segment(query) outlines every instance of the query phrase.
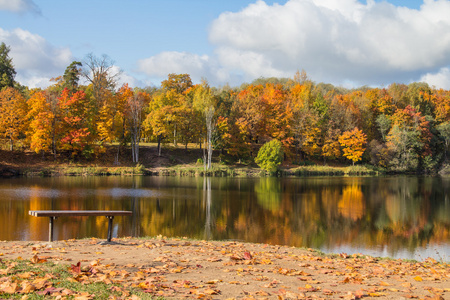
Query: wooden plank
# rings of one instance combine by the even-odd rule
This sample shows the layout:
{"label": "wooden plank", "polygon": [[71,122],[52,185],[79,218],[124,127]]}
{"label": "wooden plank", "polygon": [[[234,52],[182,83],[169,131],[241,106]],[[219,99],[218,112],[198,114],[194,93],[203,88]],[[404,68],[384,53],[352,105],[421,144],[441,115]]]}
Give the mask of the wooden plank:
{"label": "wooden plank", "polygon": [[29,215],[37,217],[53,217],[76,216],[131,216],[133,211],[111,211],[89,210],[80,210],[76,211],[70,210],[42,210],[38,211],[29,211]]}

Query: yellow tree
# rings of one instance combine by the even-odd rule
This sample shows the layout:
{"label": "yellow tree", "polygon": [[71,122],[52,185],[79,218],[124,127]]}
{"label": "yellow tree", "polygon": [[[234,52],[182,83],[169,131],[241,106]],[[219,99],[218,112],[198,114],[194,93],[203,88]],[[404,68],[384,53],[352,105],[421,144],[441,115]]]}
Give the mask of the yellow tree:
{"label": "yellow tree", "polygon": [[344,132],[339,138],[339,142],[343,148],[343,156],[353,161],[353,166],[356,161],[360,161],[365,150],[365,146],[367,142],[367,138],[365,134],[360,130],[356,126],[353,130]]}
{"label": "yellow tree", "polygon": [[332,159],[338,158],[341,155],[340,146],[338,139],[339,136],[341,131],[337,128],[335,129],[330,126],[328,130],[324,139],[324,143],[322,147],[322,155],[324,159],[324,163],[325,162],[327,158]]}
{"label": "yellow tree", "polygon": [[30,120],[29,130],[28,130],[27,134],[30,144],[30,149],[38,153],[42,151],[47,151],[52,149],[53,135],[53,122],[55,115],[52,111],[50,103],[47,100],[46,93],[42,90],[37,92],[33,93],[28,102],[28,104],[30,109],[26,118]]}
{"label": "yellow tree", "polygon": [[161,155],[161,143],[164,139],[169,138],[171,134],[173,134],[174,146],[177,147],[177,131],[183,122],[182,117],[185,113],[183,109],[184,105],[186,102],[186,92],[193,86],[189,75],[185,74],[169,74],[168,79],[161,82],[162,87],[160,91],[153,96],[148,106],[148,113],[146,118],[143,123],[143,128],[147,133],[157,137],[158,145],[158,155]]}
{"label": "yellow tree", "polygon": [[[97,119],[96,126],[96,130],[100,144],[101,146],[105,143],[118,142],[116,155],[115,164],[119,164],[119,157],[121,146],[124,142],[126,133],[125,130],[125,118],[124,116],[126,103],[129,98],[133,96],[133,90],[125,83],[113,96],[113,93],[109,91],[104,91],[104,96],[105,100],[100,109]],[[104,150],[103,146],[101,149]]]}
{"label": "yellow tree", "polygon": [[24,133],[25,129],[27,125],[27,121],[26,117],[28,109],[27,103],[25,99],[19,91],[11,87],[7,87],[0,91],[0,136],[10,140],[10,150],[13,151],[14,141],[18,139],[21,133]]}
{"label": "yellow tree", "polygon": [[123,85],[115,95],[109,92],[105,92],[104,96],[106,100],[105,101],[100,108],[99,113],[97,117],[98,121],[96,123],[96,130],[98,134],[99,141],[102,143],[107,142],[111,142],[119,140],[119,144],[124,135],[124,110],[127,99],[133,95],[133,90],[126,85]]}

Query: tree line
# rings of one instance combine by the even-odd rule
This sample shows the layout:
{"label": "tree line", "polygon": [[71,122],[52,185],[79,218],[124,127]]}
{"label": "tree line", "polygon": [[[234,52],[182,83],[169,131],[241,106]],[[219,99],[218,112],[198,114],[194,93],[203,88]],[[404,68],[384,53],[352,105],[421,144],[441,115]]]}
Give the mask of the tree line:
{"label": "tree line", "polygon": [[12,61],[8,56],[9,48],[3,42],[0,47],[0,141],[8,144],[11,151],[18,142],[37,153],[68,153],[72,156],[94,157],[102,154],[110,143],[117,145],[117,160],[124,146],[131,146],[133,162],[139,162],[139,145],[142,140],[157,142],[160,156],[163,143],[172,143],[176,146],[197,143],[204,151],[204,163],[210,168],[213,149],[218,150],[224,161],[253,162],[262,146],[275,139],[281,143],[284,155],[283,160],[291,164],[303,164],[313,162],[365,163],[394,171],[435,171],[446,162],[450,138],[450,91],[429,87],[426,83],[392,84],[384,88],[361,87],[356,89],[348,89],[310,80],[305,72],[297,72],[293,78],[261,78],[237,87],[210,87],[206,80],[194,85],[188,74],[169,74],[159,87],[131,88],[126,84],[118,86],[119,72],[114,72],[113,63],[109,57],[88,55],[84,62],[73,61],[61,76],[53,79],[53,84],[45,89],[31,89],[16,82]]}

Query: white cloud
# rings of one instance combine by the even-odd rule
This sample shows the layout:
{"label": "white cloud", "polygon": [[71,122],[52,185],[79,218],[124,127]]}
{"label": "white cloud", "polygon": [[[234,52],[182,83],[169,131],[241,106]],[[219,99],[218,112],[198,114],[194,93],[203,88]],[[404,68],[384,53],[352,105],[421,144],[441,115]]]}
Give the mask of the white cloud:
{"label": "white cloud", "polygon": [[129,74],[129,73],[122,70],[121,70],[119,66],[113,65],[110,71],[110,75],[119,74],[117,80],[117,88],[119,88],[125,84],[133,88],[136,87],[144,87],[150,85],[146,83]]}
{"label": "white cloud", "polygon": [[437,88],[442,88],[448,90],[450,90],[450,69],[449,67],[445,67],[440,69],[437,73],[428,73],[422,76],[420,80],[421,82],[425,82],[429,84],[430,86],[434,86]]}
{"label": "white cloud", "polygon": [[0,40],[11,48],[9,55],[13,60],[13,64],[17,73],[16,80],[25,85],[32,87],[45,87],[51,84],[49,81],[50,78],[59,76],[63,74],[65,69],[72,61],[72,54],[69,48],[56,47],[52,45],[39,35],[33,34],[28,31],[20,29],[15,29],[11,31],[4,30],[0,28]]}
{"label": "white cloud", "polygon": [[2,10],[9,11],[17,13],[31,12],[35,14],[41,14],[41,11],[39,7],[31,0],[0,0],[0,11]]}
{"label": "white cloud", "polygon": [[290,0],[284,5],[269,6],[264,1],[259,1],[236,13],[225,13],[213,22],[210,32],[210,41],[217,46],[216,52],[221,65],[241,68],[243,72],[251,76],[255,76],[255,70],[263,76],[284,74],[290,77],[298,69],[304,68],[314,79],[342,83],[348,79],[363,84],[383,84],[386,80],[409,81],[412,74],[450,64],[450,0],[426,0],[420,10],[397,7],[386,2],[377,3],[370,1],[366,4],[362,4],[356,0]]}
{"label": "white cloud", "polygon": [[298,69],[305,69],[313,80],[341,84],[352,82],[358,85],[381,85],[393,82],[407,82],[418,80],[424,74],[450,64],[450,0],[425,0],[419,10],[395,6],[384,1],[380,2],[368,1],[366,5],[356,0],[289,0],[283,5],[278,4],[270,5],[260,0],[237,12],[224,12],[210,25],[209,40],[215,46],[214,55],[202,56],[187,53],[167,52],[139,61],[140,70],[152,75],[165,76],[169,73],[187,72],[196,76],[206,76],[210,81],[231,82],[237,78],[249,81],[259,77],[281,76],[292,77]]}
{"label": "white cloud", "polygon": [[207,55],[199,56],[201,55],[192,54],[184,52],[163,52],[149,58],[140,60],[138,62],[138,70],[150,76],[159,77],[167,77],[168,74],[172,73],[176,73],[180,74],[185,73],[189,74],[192,78],[198,80],[202,77],[207,77],[213,75],[214,64]]}

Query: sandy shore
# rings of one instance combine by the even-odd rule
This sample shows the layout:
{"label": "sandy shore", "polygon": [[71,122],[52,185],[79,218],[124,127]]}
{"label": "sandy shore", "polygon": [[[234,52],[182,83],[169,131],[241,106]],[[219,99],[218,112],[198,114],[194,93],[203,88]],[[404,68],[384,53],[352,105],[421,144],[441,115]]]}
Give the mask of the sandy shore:
{"label": "sandy shore", "polygon": [[178,239],[166,239],[161,237],[154,239],[137,239],[131,238],[115,239],[109,244],[97,239],[74,240],[49,242],[8,241],[0,243],[0,260],[5,261],[11,259],[37,259],[51,261],[59,264],[76,265],[79,261],[82,269],[87,267],[96,269],[87,280],[97,280],[101,276],[114,283],[127,287],[137,287],[149,294],[169,298],[246,299],[291,299],[314,298],[331,299],[388,298],[392,299],[415,298],[450,299],[450,264],[429,259],[422,262],[382,259],[361,255],[349,255],[343,254],[328,256],[311,249],[301,249],[289,247],[235,242],[205,241]]}

